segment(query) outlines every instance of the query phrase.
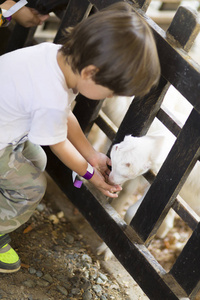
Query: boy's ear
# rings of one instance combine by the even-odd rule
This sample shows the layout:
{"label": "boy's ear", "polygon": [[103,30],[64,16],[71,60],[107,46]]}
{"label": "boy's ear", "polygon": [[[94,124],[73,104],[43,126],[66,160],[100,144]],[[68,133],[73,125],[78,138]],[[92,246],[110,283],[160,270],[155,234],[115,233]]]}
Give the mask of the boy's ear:
{"label": "boy's ear", "polygon": [[81,70],[81,78],[84,79],[92,79],[94,75],[98,72],[98,68],[97,67],[93,65],[90,65],[86,67]]}

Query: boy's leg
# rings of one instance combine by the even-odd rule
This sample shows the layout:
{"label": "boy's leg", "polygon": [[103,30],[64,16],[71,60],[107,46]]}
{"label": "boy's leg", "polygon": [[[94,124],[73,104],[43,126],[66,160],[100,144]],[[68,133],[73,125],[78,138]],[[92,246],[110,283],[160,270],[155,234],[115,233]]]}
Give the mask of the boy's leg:
{"label": "boy's leg", "polygon": [[[46,156],[43,150],[40,146],[34,145],[29,142],[26,142],[15,147],[10,146],[0,151],[0,243],[5,234],[14,230],[27,221],[33,213],[36,207],[44,195],[46,187],[46,180],[42,172],[45,168],[46,164]],[[0,263],[2,255],[5,257],[5,251],[3,247],[0,250]],[[9,270],[9,272],[13,272],[15,270]],[[1,254],[2,250],[3,254]],[[1,264],[0,269],[1,271]]]}

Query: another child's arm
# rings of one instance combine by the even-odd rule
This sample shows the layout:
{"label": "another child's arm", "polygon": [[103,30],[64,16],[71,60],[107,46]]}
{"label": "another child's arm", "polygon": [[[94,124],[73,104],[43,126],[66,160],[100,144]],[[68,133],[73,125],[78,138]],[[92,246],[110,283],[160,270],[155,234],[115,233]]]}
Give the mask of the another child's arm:
{"label": "another child's arm", "polygon": [[116,198],[118,195],[114,193],[121,190],[121,186],[115,186],[107,184],[105,180],[106,177],[105,174],[109,174],[109,170],[107,166],[110,162],[109,158],[105,155],[94,150],[94,149],[89,142],[83,133],[77,120],[73,114],[71,113],[68,119],[68,139],[60,143],[50,146],[55,155],[67,166],[81,176],[82,176],[86,173],[88,162],[95,168],[95,172],[93,176],[90,180],[103,194],[109,197]]}
{"label": "another child's arm", "polygon": [[[42,15],[34,9],[24,6],[17,11],[17,12],[12,15],[12,18],[16,21],[21,25],[25,27],[30,27],[40,25],[50,16],[48,15]],[[13,6],[17,3],[16,2],[11,0],[5,0],[0,6],[0,8],[7,10],[8,10]]]}

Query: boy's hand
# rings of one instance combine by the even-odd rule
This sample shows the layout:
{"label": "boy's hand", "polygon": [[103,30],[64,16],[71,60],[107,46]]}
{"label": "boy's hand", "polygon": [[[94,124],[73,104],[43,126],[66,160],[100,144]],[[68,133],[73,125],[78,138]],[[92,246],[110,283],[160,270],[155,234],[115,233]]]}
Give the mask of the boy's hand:
{"label": "boy's hand", "polygon": [[110,158],[105,155],[105,154],[98,152],[96,152],[94,156],[90,158],[89,163],[99,171],[105,178],[107,180],[110,172],[110,168],[109,170],[108,166],[111,166],[111,162]]}
{"label": "boy's hand", "polygon": [[90,180],[96,187],[98,189],[106,196],[113,198],[117,198],[119,196],[116,193],[122,190],[121,186],[117,185],[110,185],[108,182],[108,178],[110,171],[111,170],[107,167],[112,165],[111,164],[111,160],[104,154],[99,152],[96,152],[94,156],[90,159],[89,163],[95,168],[95,172],[93,176]]}
{"label": "boy's hand", "polygon": [[96,169],[95,168],[95,172],[93,176],[90,180],[91,183],[100,191],[106,196],[113,198],[117,198],[118,196],[117,192],[121,191],[122,190],[121,186],[117,185],[109,185],[106,181],[105,177]]}

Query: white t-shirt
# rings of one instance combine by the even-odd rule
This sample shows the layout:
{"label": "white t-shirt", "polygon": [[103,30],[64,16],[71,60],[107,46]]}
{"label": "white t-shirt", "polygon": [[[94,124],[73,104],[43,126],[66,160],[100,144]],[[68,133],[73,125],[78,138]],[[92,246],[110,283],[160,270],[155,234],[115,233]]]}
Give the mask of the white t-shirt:
{"label": "white t-shirt", "polygon": [[20,49],[0,56],[0,149],[2,149],[10,144],[14,144],[25,136],[33,143],[43,145],[52,145],[65,140],[67,133],[67,117],[69,113],[71,104],[76,96],[71,89],[67,87],[64,76],[57,62],[57,55],[58,49],[62,46],[51,43],[42,43],[38,45]]}

